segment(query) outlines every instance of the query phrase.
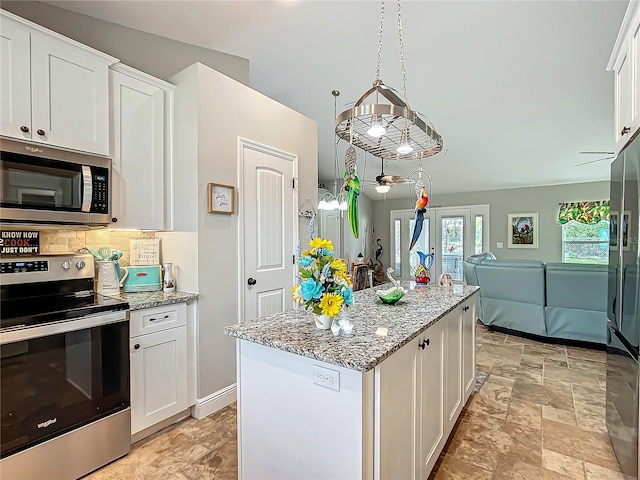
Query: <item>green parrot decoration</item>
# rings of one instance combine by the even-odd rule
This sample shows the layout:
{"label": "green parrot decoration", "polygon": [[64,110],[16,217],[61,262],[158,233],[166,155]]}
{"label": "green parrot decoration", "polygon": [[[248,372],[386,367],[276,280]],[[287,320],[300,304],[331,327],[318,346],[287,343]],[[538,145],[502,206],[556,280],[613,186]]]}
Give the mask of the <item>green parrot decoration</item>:
{"label": "green parrot decoration", "polygon": [[359,239],[358,197],[360,192],[360,182],[357,173],[357,167],[356,163],[357,159],[357,154],[353,146],[350,146],[347,150],[345,157],[345,168],[343,189],[347,192],[347,214],[350,226],[355,238]]}

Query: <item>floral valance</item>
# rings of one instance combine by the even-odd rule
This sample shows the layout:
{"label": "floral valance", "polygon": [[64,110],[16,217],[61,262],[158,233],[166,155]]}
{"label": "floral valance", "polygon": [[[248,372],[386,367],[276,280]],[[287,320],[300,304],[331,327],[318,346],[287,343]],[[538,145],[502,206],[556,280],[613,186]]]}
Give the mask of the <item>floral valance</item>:
{"label": "floral valance", "polygon": [[565,203],[560,203],[558,223],[562,225],[572,220],[584,224],[596,224],[603,220],[609,220],[610,216],[610,200],[602,201],[577,202]]}

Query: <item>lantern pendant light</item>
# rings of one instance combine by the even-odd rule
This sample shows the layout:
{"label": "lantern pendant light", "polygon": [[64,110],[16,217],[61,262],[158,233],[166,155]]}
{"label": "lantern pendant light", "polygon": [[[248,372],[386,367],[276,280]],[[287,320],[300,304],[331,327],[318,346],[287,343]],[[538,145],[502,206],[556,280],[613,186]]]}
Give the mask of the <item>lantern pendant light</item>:
{"label": "lantern pendant light", "polygon": [[[409,160],[425,158],[439,153],[443,147],[443,139],[424,115],[411,109],[407,100],[406,89],[406,72],[402,31],[402,22],[400,0],[397,1],[398,17],[398,29],[400,45],[400,56],[403,79],[403,90],[401,95],[394,89],[384,84],[380,76],[381,66],[382,38],[384,27],[384,0],[381,0],[380,21],[376,75],[373,86],[362,95],[353,107],[336,116],[336,134],[341,138],[379,158],[401,160]],[[374,93],[375,103],[364,103]],[[389,103],[378,103],[381,95]]]}

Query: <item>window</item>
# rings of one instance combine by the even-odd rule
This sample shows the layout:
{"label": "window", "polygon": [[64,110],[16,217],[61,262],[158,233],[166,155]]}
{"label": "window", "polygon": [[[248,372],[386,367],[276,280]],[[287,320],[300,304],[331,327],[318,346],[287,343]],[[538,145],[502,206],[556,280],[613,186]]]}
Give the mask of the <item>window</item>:
{"label": "window", "polygon": [[608,264],[609,230],[609,221],[603,220],[596,224],[588,225],[572,220],[562,225],[562,261],[568,263]]}
{"label": "window", "polygon": [[475,215],[475,245],[474,254],[481,254],[483,251],[483,215]]}

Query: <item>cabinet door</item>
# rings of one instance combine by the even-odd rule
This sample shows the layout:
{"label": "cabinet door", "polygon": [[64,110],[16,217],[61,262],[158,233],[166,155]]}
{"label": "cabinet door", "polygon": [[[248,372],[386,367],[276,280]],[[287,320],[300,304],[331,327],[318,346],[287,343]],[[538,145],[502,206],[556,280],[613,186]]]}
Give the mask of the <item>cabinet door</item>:
{"label": "cabinet door", "polygon": [[186,326],[145,335],[135,337],[130,340],[131,364],[131,419],[132,435],[161,421],[183,411],[188,407],[187,394],[187,365],[186,342]]}
{"label": "cabinet door", "polygon": [[0,135],[27,140],[31,140],[31,107],[30,76],[30,33],[9,18],[1,17],[0,34]]}
{"label": "cabinet door", "polygon": [[476,307],[475,297],[471,297],[475,300],[466,303],[463,307],[462,340],[463,382],[464,399],[465,403],[475,388],[475,305]]}
{"label": "cabinet door", "polygon": [[[616,151],[620,151],[624,146],[630,137],[632,102],[632,61],[629,52],[629,42],[625,42],[619,54],[616,62],[614,66],[615,82],[615,129]],[[629,131],[625,130],[629,127]]]}
{"label": "cabinet door", "polygon": [[376,391],[376,409],[378,413],[375,443],[379,446],[379,458],[376,464],[379,469],[374,478],[387,479],[398,478],[415,480],[420,478],[420,467],[415,460],[415,456],[419,449],[420,416],[416,409],[419,405],[416,400],[419,394],[418,387],[420,379],[421,361],[424,352],[418,347],[423,337],[419,337],[403,347],[381,363],[376,369],[375,375]]}
{"label": "cabinet door", "polygon": [[630,50],[631,64],[633,69],[632,78],[632,97],[631,116],[630,120],[631,126],[631,131],[628,135],[629,139],[640,126],[640,7],[636,13],[631,23],[630,34]]}
{"label": "cabinet door", "polygon": [[426,479],[430,473],[446,441],[445,431],[444,400],[444,385],[453,379],[445,377],[444,361],[445,337],[448,317],[445,317],[427,330],[422,335],[426,345],[420,356],[419,369],[420,379],[417,399],[419,415],[418,439],[419,443],[418,457],[420,472],[419,478]]}
{"label": "cabinet door", "polygon": [[118,228],[130,228],[159,230],[164,228],[164,172],[164,91],[160,88],[115,71],[110,71],[111,78],[112,112],[113,190],[113,201],[112,205]]}
{"label": "cabinet door", "polygon": [[445,431],[448,432],[452,428],[463,405],[462,345],[462,326],[463,312],[462,307],[458,307],[446,317],[445,354],[444,353],[445,369],[444,367],[446,381],[444,398],[445,400]]}
{"label": "cabinet door", "polygon": [[109,155],[109,108],[108,65],[75,46],[59,40],[31,33],[31,95],[33,140],[61,147],[103,155]]}

